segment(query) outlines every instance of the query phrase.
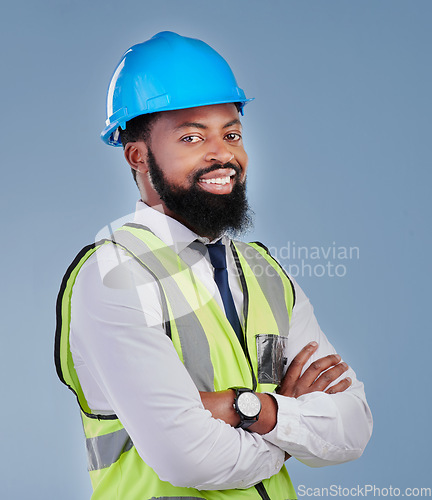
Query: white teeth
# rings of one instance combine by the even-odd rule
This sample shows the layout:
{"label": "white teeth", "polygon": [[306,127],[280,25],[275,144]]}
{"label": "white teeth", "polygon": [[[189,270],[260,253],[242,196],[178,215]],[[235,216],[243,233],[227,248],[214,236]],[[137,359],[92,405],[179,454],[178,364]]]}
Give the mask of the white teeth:
{"label": "white teeth", "polygon": [[199,182],[210,184],[217,184],[224,185],[229,183],[230,181],[230,176],[228,176],[221,178],[203,179],[199,179]]}

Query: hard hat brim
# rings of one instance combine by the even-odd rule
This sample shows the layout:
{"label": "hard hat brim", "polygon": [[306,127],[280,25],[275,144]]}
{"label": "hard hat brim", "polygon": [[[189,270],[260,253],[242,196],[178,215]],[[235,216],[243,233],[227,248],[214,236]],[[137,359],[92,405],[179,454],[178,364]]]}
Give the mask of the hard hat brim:
{"label": "hard hat brim", "polygon": [[[116,130],[120,127],[123,131],[126,127],[127,121],[144,114],[149,114],[155,111],[128,115],[126,120],[115,120],[107,125],[100,135],[103,142],[109,145],[117,147],[123,146],[122,145],[119,134],[115,134]],[[172,111],[182,109],[188,109],[196,107],[234,103],[232,104],[241,103],[241,108],[240,112],[243,116],[243,107],[248,103],[254,100],[256,98],[250,98],[240,101],[224,100],[216,102],[209,102],[192,106],[167,106],[166,109],[160,109],[155,112]]]}

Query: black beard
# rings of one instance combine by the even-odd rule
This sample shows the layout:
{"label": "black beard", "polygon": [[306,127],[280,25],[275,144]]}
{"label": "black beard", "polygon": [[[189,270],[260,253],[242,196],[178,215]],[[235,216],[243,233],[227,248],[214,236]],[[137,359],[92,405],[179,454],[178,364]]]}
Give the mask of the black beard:
{"label": "black beard", "polygon": [[[205,236],[212,240],[226,233],[233,236],[244,231],[252,226],[252,212],[249,207],[246,195],[246,183],[238,180],[241,172],[239,167],[230,163],[214,165],[193,175],[190,188],[184,188],[174,185],[167,181],[152,152],[149,147],[148,152],[148,166],[152,184],[154,188],[164,202],[167,208],[183,219],[191,229],[201,236]],[[234,169],[236,173],[234,180],[234,185],[231,193],[222,195],[207,192],[198,185],[198,179],[204,174],[221,168]]]}

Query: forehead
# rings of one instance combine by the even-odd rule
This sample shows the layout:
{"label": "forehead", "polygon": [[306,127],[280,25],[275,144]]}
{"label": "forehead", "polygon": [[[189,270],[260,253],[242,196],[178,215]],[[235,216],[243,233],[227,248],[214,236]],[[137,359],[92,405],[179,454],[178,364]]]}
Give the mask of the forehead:
{"label": "forehead", "polygon": [[161,112],[159,118],[155,124],[153,131],[158,128],[160,131],[173,132],[185,128],[224,128],[227,124],[236,123],[240,126],[239,113],[234,103],[225,104],[211,105],[185,109]]}

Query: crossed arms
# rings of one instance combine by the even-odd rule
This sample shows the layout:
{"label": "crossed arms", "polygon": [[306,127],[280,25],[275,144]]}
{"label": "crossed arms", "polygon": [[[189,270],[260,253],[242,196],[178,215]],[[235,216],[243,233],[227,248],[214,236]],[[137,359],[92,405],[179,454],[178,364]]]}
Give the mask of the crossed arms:
{"label": "crossed arms", "polygon": [[[199,394],[163,329],[157,288],[116,289],[105,286],[97,260],[89,260],[77,279],[72,300],[71,347],[76,369],[88,403],[93,410],[118,415],[143,460],[154,469],[160,478],[175,485],[207,489],[245,488],[277,473],[283,465],[285,452],[311,466],[339,463],[356,458],[361,454],[370,436],[372,422],[362,386],[351,369],[340,363],[333,348],[319,328],[309,302],[299,287],[296,288],[297,300],[291,325],[289,369],[277,393],[273,395],[262,394],[263,414],[251,432],[235,429],[238,419],[232,407],[233,392]],[[109,269],[110,258],[117,266],[118,255],[103,255],[104,263]],[[131,274],[143,272],[134,261],[129,261]],[[345,379],[339,381],[338,377],[349,375],[353,383]],[[304,346],[313,340],[319,345]]]}
{"label": "crossed arms", "polygon": [[[291,363],[280,385],[276,391],[280,396],[297,398],[305,394],[317,391],[329,394],[334,394],[345,391],[351,384],[351,380],[348,376],[334,385],[330,385],[335,381],[348,369],[348,365],[342,361],[338,354],[331,354],[315,361],[302,373],[306,363],[319,346],[316,342],[310,342],[297,354]],[[211,411],[213,417],[218,418],[235,427],[239,424],[240,419],[233,407],[234,397],[234,390],[228,390],[220,392],[200,392],[201,399],[205,408]],[[262,407],[258,421],[249,427],[250,431],[263,435],[273,430],[277,422],[277,402],[275,398],[266,393],[258,393]]]}

